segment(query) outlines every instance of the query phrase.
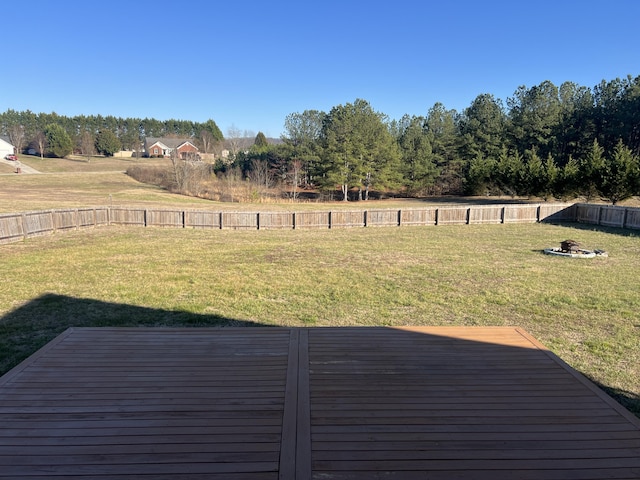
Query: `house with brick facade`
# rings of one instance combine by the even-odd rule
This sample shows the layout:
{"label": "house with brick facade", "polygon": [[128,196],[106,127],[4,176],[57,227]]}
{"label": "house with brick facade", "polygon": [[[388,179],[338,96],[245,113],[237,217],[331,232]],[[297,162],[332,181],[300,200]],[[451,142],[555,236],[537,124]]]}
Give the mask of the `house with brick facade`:
{"label": "house with brick facade", "polygon": [[174,151],[183,159],[199,158],[199,150],[189,139],[179,138],[154,138],[150,137],[145,139],[144,146],[145,156],[150,157],[156,157],[160,156],[169,157]]}

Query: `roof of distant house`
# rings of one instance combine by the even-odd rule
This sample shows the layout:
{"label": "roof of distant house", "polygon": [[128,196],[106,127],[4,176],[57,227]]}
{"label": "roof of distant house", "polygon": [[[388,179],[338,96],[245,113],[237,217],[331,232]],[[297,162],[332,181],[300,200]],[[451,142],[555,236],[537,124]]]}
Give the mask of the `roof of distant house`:
{"label": "roof of distant house", "polygon": [[156,143],[160,143],[169,148],[174,149],[187,142],[193,145],[192,139],[188,138],[169,138],[161,137],[157,138],[153,137],[147,137],[145,140],[145,145],[150,146]]}

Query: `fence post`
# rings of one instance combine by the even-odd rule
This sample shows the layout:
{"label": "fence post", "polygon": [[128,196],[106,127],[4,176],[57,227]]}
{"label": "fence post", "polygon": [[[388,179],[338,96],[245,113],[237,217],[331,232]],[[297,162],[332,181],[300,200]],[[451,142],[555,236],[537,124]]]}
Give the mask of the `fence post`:
{"label": "fence post", "polygon": [[506,215],[506,208],[504,205],[501,209],[501,224],[503,224],[505,223]]}
{"label": "fence post", "polygon": [[256,214],[256,220],[257,230],[260,230],[260,214],[258,211]]}
{"label": "fence post", "polygon": [[219,215],[219,228],[222,229],[223,229],[223,212],[220,212]]}
{"label": "fence post", "polygon": [[294,231],[296,228],[296,212],[292,212],[292,225]]}
{"label": "fence post", "polygon": [[332,227],[332,213],[330,210],[328,213],[328,228],[331,229]]}
{"label": "fence post", "polygon": [[601,220],[602,216],[603,208],[604,207],[600,206],[598,208],[598,214],[597,225],[601,225]]}
{"label": "fence post", "polygon": [[627,221],[628,217],[628,209],[629,208],[625,207],[623,215],[622,227],[623,229],[626,228]]}
{"label": "fence post", "polygon": [[402,224],[402,210],[398,210],[397,219],[397,225],[399,228]]}
{"label": "fence post", "polygon": [[438,226],[439,224],[439,208],[436,208],[435,213],[435,225]]}
{"label": "fence post", "polygon": [[147,209],[144,209],[143,214],[143,226],[146,227],[147,227]]}
{"label": "fence post", "polygon": [[23,239],[24,241],[27,237],[27,226],[26,215],[24,212],[21,214],[22,220],[22,233]]}
{"label": "fence post", "polygon": [[470,220],[471,216],[470,211],[471,213],[471,207],[468,207],[466,211],[466,219],[465,223],[468,225],[470,224]]}
{"label": "fence post", "polygon": [[181,213],[181,216],[182,228],[186,228],[186,211],[183,210]]}
{"label": "fence post", "polygon": [[363,217],[364,227],[367,227],[367,211],[366,209],[363,213]]}

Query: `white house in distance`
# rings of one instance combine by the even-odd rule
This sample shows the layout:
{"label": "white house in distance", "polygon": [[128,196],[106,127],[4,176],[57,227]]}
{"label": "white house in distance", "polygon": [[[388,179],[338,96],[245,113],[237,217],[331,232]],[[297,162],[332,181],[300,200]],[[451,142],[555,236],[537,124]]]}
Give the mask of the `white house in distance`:
{"label": "white house in distance", "polygon": [[15,154],[15,147],[10,143],[10,139],[9,138],[4,136],[0,136],[0,158],[4,159],[6,155],[13,154]]}

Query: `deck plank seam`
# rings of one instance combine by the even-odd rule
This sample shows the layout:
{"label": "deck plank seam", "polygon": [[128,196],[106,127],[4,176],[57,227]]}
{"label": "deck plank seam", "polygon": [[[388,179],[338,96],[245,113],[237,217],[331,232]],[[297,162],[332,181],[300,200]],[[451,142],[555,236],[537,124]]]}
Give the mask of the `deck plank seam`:
{"label": "deck plank seam", "polygon": [[279,462],[279,480],[290,480],[294,478],[296,465],[295,449],[296,445],[296,436],[298,393],[298,367],[299,333],[299,329],[290,329],[290,335],[288,353],[288,361],[286,375],[284,402],[282,419],[281,444]]}

